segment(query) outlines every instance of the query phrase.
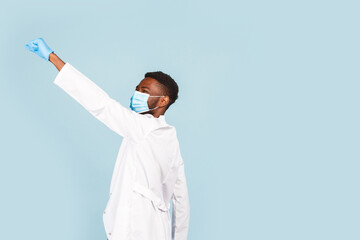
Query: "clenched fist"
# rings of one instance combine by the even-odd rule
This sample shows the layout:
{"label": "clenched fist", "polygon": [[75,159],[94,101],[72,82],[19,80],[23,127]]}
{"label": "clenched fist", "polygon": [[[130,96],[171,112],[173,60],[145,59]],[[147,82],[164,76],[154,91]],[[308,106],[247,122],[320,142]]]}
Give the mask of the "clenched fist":
{"label": "clenched fist", "polygon": [[49,61],[49,57],[50,53],[54,52],[45,42],[42,38],[38,38],[31,41],[25,45],[25,48],[32,52],[33,52],[47,61]]}

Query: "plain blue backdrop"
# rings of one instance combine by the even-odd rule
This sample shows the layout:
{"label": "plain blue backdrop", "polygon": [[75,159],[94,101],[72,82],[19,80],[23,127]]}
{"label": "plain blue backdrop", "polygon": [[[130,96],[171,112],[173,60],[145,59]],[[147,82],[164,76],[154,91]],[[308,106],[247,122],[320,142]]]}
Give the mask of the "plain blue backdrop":
{"label": "plain blue backdrop", "polygon": [[259,240],[360,239],[359,175],[360,167],[359,65],[360,61],[359,6],[358,1],[205,1],[201,0],[77,1],[71,0],[56,1],[2,1],[0,9],[0,109],[1,151],[0,182],[1,192],[0,239],[106,240],[102,217],[108,198],[111,176],[122,138],[93,117],[74,100],[53,83],[58,71],[52,64],[25,49],[24,45],[35,38],[42,37],[61,59],[70,63],[122,104],[129,107],[130,98],[145,72],[160,70],[170,74],[179,84],[179,98],[166,113],[167,122],[176,127],[185,164],[191,207],[189,240],[214,240],[220,239]]}

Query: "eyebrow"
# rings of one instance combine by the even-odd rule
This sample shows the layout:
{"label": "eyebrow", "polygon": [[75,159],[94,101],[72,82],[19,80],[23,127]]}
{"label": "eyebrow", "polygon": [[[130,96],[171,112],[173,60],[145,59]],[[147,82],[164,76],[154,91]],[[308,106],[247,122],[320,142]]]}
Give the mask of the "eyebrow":
{"label": "eyebrow", "polygon": [[[150,90],[150,88],[142,86],[141,88],[146,88]],[[136,88],[138,87],[137,85]]]}

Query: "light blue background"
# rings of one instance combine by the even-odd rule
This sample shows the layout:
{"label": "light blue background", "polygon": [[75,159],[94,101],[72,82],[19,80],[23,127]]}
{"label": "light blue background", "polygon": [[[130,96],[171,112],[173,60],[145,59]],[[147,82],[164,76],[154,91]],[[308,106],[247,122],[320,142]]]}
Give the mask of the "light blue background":
{"label": "light blue background", "polygon": [[359,4],[355,1],[149,1],[34,1],[2,2],[0,10],[0,59],[1,157],[0,176],[1,196],[0,239],[106,240],[102,216],[107,201],[112,171],[122,138],[93,117],[75,101],[53,83],[58,71],[53,65],[25,49],[24,44],[41,36],[61,59],[70,63],[94,81],[110,95],[124,105],[128,106],[130,97],[145,72],[159,70],[169,73],[179,84],[179,100],[166,113],[167,122],[176,127],[186,168],[191,205],[190,240],[240,239],[249,240],[360,239],[359,154],[359,86],[359,42]]}

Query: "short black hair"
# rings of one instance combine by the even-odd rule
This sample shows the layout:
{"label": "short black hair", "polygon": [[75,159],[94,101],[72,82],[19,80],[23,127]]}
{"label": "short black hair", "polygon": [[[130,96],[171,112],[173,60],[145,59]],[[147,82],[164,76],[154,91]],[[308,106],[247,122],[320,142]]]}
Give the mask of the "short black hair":
{"label": "short black hair", "polygon": [[169,96],[170,100],[168,106],[167,104],[166,111],[178,98],[178,91],[179,91],[177,83],[176,83],[172,77],[167,74],[162,72],[163,71],[157,71],[153,72],[148,72],[145,74],[145,78],[147,77],[152,78],[158,81],[162,87],[163,96],[164,95]]}

